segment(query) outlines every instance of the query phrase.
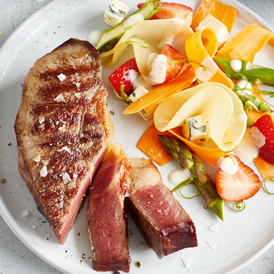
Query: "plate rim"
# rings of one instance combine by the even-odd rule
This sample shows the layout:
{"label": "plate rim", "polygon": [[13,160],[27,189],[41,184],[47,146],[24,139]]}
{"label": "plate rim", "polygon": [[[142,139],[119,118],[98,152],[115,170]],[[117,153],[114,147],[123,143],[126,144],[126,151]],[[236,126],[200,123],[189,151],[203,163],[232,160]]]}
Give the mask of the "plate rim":
{"label": "plate rim", "polygon": [[[9,217],[8,212],[9,212],[8,207],[6,207],[2,200],[2,196],[0,196],[0,214],[5,222],[11,230],[22,243],[30,250],[41,259],[45,262],[53,267],[60,272],[65,273],[63,269],[53,261],[44,256],[37,250],[27,241],[22,237],[16,229],[16,227]],[[19,25],[12,33],[3,44],[0,49],[0,56],[8,50],[12,43],[23,30],[34,20],[38,17],[41,13],[46,12],[53,6],[61,1],[58,0],[53,0],[42,7],[32,14]],[[272,246],[274,245],[274,235],[271,240],[266,244],[257,250],[254,254],[244,261],[237,266],[223,273],[225,274],[231,274],[241,270],[260,257],[264,253]],[[225,3],[229,5],[233,4],[240,7],[243,10],[259,21],[263,26],[269,30],[274,33],[274,27],[270,26],[264,19],[252,10],[243,4],[235,0],[218,0],[221,2]],[[195,0],[200,2],[203,0]]]}

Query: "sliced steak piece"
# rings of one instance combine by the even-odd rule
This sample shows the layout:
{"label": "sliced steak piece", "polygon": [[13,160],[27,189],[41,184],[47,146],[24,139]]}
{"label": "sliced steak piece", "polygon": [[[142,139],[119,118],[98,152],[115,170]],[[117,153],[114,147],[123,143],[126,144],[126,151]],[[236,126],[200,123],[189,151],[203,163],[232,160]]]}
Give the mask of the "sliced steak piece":
{"label": "sliced steak piece", "polygon": [[137,159],[131,159],[132,169],[130,175],[131,179],[130,192],[130,197],[127,198],[127,203],[132,218],[139,228],[148,246],[154,250],[159,258],[188,247],[193,247],[197,246],[196,229],[191,219],[175,198],[167,187],[163,182],[160,174],[155,165],[149,160],[143,158]]}
{"label": "sliced steak piece", "polygon": [[87,210],[88,216],[88,234],[90,239],[91,247],[93,251],[93,268],[97,271],[115,271],[120,270],[129,272],[130,264],[131,261],[128,249],[127,224],[127,219],[124,210],[124,194],[128,192],[130,181],[129,175],[131,167],[129,159],[123,150],[121,144],[113,143],[108,148],[104,159],[96,173],[89,191],[88,206]]}
{"label": "sliced steak piece", "polygon": [[15,121],[15,132],[17,136],[19,163],[19,171],[36,201],[38,208],[48,221],[53,229],[59,243],[64,244],[81,204],[83,197],[91,183],[92,176],[103,158],[107,144],[113,139],[113,128],[106,102],[108,93],[101,80],[102,67],[99,61],[99,55],[96,49],[87,42],[74,39],[70,39],[47,55],[36,61],[26,78],[24,84],[22,102]]}

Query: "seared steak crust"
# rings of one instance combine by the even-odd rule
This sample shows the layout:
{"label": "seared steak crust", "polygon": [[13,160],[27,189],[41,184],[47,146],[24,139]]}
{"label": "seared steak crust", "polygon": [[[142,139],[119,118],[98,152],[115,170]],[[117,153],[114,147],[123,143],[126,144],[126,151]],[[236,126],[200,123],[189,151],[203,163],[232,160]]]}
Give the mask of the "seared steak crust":
{"label": "seared steak crust", "polygon": [[17,136],[19,159],[19,171],[33,195],[39,209],[48,220],[56,235],[59,242],[63,244],[75,218],[84,195],[90,184],[91,178],[102,159],[108,142],[113,138],[113,130],[106,104],[108,94],[101,80],[102,68],[100,64],[98,51],[92,45],[87,42],[74,39],[70,39],[50,53],[38,60],[31,69],[25,80],[22,101],[15,122],[15,132]]}

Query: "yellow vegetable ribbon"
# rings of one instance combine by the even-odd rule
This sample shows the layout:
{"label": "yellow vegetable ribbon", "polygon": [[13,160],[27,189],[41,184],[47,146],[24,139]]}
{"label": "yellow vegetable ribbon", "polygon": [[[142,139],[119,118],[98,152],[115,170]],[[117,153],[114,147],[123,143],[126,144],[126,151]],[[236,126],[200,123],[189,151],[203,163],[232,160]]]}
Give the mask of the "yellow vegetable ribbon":
{"label": "yellow vegetable ribbon", "polygon": [[[150,53],[155,53],[159,54],[162,47],[170,40],[178,39],[184,42],[180,46],[179,52],[183,48],[186,37],[193,32],[192,30],[184,21],[177,18],[171,18],[173,19],[157,20],[146,20],[138,22],[132,25],[123,35],[113,49],[110,50],[100,55],[100,60],[102,64],[107,67],[110,67],[115,64],[124,51],[127,44],[131,44],[133,48],[137,64],[139,70],[142,75],[147,75],[147,70],[146,65],[147,58]],[[146,47],[141,46],[146,44]]]}
{"label": "yellow vegetable ribbon", "polygon": [[234,146],[239,144],[245,132],[246,128],[247,118],[242,106],[242,103],[235,93],[230,89],[224,85],[219,83],[204,83],[184,90],[161,102],[154,113],[154,122],[156,129],[162,132],[173,129],[179,126],[180,127],[187,118],[203,114],[210,129],[209,137],[221,150],[228,151],[234,148]]}
{"label": "yellow vegetable ribbon", "polygon": [[188,36],[187,40],[186,38],[185,48],[188,59],[195,62],[190,62],[192,66],[195,71],[196,77],[198,79],[202,82],[217,82],[221,83],[225,85],[229,88],[233,88],[234,84],[231,79],[226,76],[219,68],[213,60],[213,58],[217,50],[218,42],[214,31],[206,27],[203,31],[198,31]]}

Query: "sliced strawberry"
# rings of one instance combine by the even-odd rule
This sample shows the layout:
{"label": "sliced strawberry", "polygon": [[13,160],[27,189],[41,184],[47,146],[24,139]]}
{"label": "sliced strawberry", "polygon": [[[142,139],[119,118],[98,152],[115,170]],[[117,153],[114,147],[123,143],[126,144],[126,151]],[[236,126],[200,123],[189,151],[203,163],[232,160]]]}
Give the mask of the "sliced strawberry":
{"label": "sliced strawberry", "polygon": [[110,88],[116,92],[120,97],[121,95],[121,87],[123,84],[123,91],[128,95],[130,95],[133,91],[133,86],[129,78],[129,72],[131,69],[136,70],[134,71],[139,72],[135,58],[133,58],[127,61],[119,67],[110,75],[108,79]]}
{"label": "sliced strawberry", "polygon": [[217,172],[216,177],[216,185],[217,191],[221,198],[225,200],[234,202],[241,201],[248,199],[252,197],[259,191],[261,182],[257,174],[255,174],[253,170],[248,166],[243,163],[236,155],[230,155],[225,157],[222,161],[228,161],[227,157],[231,157],[231,165],[237,164],[238,166],[237,170],[235,173],[225,170],[230,168],[222,166],[222,162]]}
{"label": "sliced strawberry", "polygon": [[[259,148],[259,154],[268,162],[272,164],[274,164],[274,124],[272,120],[270,115],[266,114],[266,115],[261,116],[253,125],[251,129],[251,136],[254,140],[256,140],[257,145]],[[259,131],[257,135],[258,136],[253,136],[256,135],[256,131],[252,130],[256,127]],[[261,141],[259,143],[257,139],[261,139]],[[262,139],[262,138],[264,136],[265,137],[263,141]],[[261,136],[260,137],[261,133],[263,136]]]}
{"label": "sliced strawberry", "polygon": [[184,62],[172,63],[175,61],[180,61],[184,60],[184,56],[169,44],[166,44],[161,51],[160,54],[166,55],[167,57],[167,69],[165,82],[167,82],[169,81],[178,75],[182,68],[184,64]]}
{"label": "sliced strawberry", "polygon": [[[190,25],[192,20],[193,9],[190,7],[183,5],[184,4],[172,3],[163,2],[162,1],[160,10],[149,19],[163,19],[178,18],[183,19],[186,23]],[[141,3],[136,6],[139,8],[141,8],[144,4],[145,3]]]}

